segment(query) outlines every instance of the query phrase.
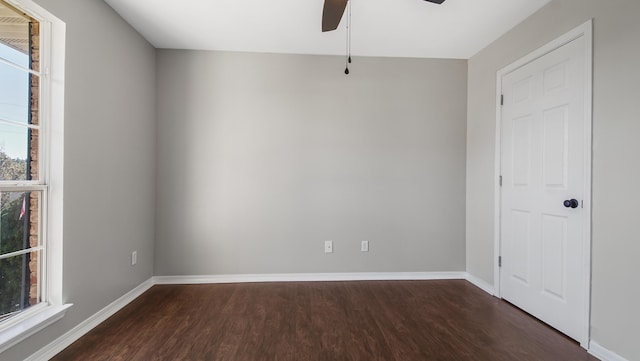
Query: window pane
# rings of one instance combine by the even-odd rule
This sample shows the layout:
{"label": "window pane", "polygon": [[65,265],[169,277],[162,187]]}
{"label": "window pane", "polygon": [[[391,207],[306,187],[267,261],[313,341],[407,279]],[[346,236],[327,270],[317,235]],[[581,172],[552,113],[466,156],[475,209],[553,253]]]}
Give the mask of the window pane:
{"label": "window pane", "polygon": [[34,191],[32,192],[4,192],[0,193],[1,212],[0,215],[0,255],[40,246],[38,230],[39,230],[39,200],[41,192]]}
{"label": "window pane", "polygon": [[0,259],[0,321],[41,302],[40,286],[41,272],[40,252],[38,251],[4,259]]}
{"label": "window pane", "polygon": [[28,140],[30,133],[30,129],[26,127],[17,126],[0,123],[0,180],[26,180],[32,178],[28,172],[28,166],[29,144]]}
{"label": "window pane", "polygon": [[[27,124],[29,121],[29,109],[30,79],[31,77],[28,72],[16,68],[0,62],[0,119],[8,120]],[[5,56],[15,51],[0,43],[0,57],[5,58]],[[28,55],[23,55],[26,60],[24,66],[28,65]]]}
{"label": "window pane", "polygon": [[16,9],[12,6],[1,0],[0,1],[0,29],[0,41],[10,47],[16,50],[24,53],[28,53],[30,38],[30,34],[31,28],[30,24],[33,20],[22,12]]}

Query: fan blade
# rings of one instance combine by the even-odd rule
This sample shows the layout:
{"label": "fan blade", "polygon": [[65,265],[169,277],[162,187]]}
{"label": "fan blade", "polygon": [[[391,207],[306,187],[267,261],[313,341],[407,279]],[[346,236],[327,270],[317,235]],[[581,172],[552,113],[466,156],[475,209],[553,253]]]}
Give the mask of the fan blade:
{"label": "fan blade", "polygon": [[426,1],[437,4],[441,4],[446,0],[424,0]]}
{"label": "fan blade", "polygon": [[324,5],[322,19],[322,32],[325,32],[335,30],[338,26],[342,17],[347,4],[347,0],[325,0]]}

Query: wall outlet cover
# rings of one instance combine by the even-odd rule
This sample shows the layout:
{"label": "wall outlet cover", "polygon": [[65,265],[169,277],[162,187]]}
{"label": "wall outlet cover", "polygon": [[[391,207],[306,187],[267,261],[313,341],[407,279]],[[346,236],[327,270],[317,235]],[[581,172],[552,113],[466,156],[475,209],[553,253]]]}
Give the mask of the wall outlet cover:
{"label": "wall outlet cover", "polygon": [[369,250],[369,241],[365,240],[363,241],[361,241],[361,252],[368,252]]}
{"label": "wall outlet cover", "polygon": [[329,240],[327,240],[326,242],[325,240],[325,245],[324,250],[325,248],[325,253],[332,253],[333,251],[333,241]]}

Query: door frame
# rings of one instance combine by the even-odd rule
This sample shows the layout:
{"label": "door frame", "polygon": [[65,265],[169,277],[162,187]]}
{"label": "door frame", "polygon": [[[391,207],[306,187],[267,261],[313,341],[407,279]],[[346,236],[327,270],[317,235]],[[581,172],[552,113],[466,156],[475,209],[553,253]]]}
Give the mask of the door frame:
{"label": "door frame", "polygon": [[501,174],[502,114],[502,80],[504,76],[571,42],[581,37],[585,38],[585,51],[584,56],[585,72],[584,117],[585,125],[584,144],[585,166],[584,202],[585,224],[583,234],[581,255],[582,259],[582,278],[580,286],[583,297],[581,308],[582,319],[580,345],[585,349],[589,349],[590,327],[591,281],[591,238],[592,190],[591,186],[592,180],[592,101],[593,73],[593,20],[591,19],[581,25],[498,71],[496,79],[496,131],[494,185],[494,289],[496,297],[501,298],[499,258],[501,254],[501,191],[500,178]]}

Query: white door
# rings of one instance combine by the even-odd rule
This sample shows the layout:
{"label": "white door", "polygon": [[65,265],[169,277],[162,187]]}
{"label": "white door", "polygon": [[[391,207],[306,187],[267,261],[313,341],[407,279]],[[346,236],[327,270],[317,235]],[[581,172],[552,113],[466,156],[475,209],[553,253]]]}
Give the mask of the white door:
{"label": "white door", "polygon": [[501,246],[500,291],[502,297],[574,339],[581,340],[584,320],[582,294],[583,286],[584,232],[587,220],[586,209],[582,208],[585,190],[586,165],[585,128],[590,122],[585,122],[585,39],[581,37],[501,77],[503,96],[501,142],[501,173],[502,177],[500,218]]}

